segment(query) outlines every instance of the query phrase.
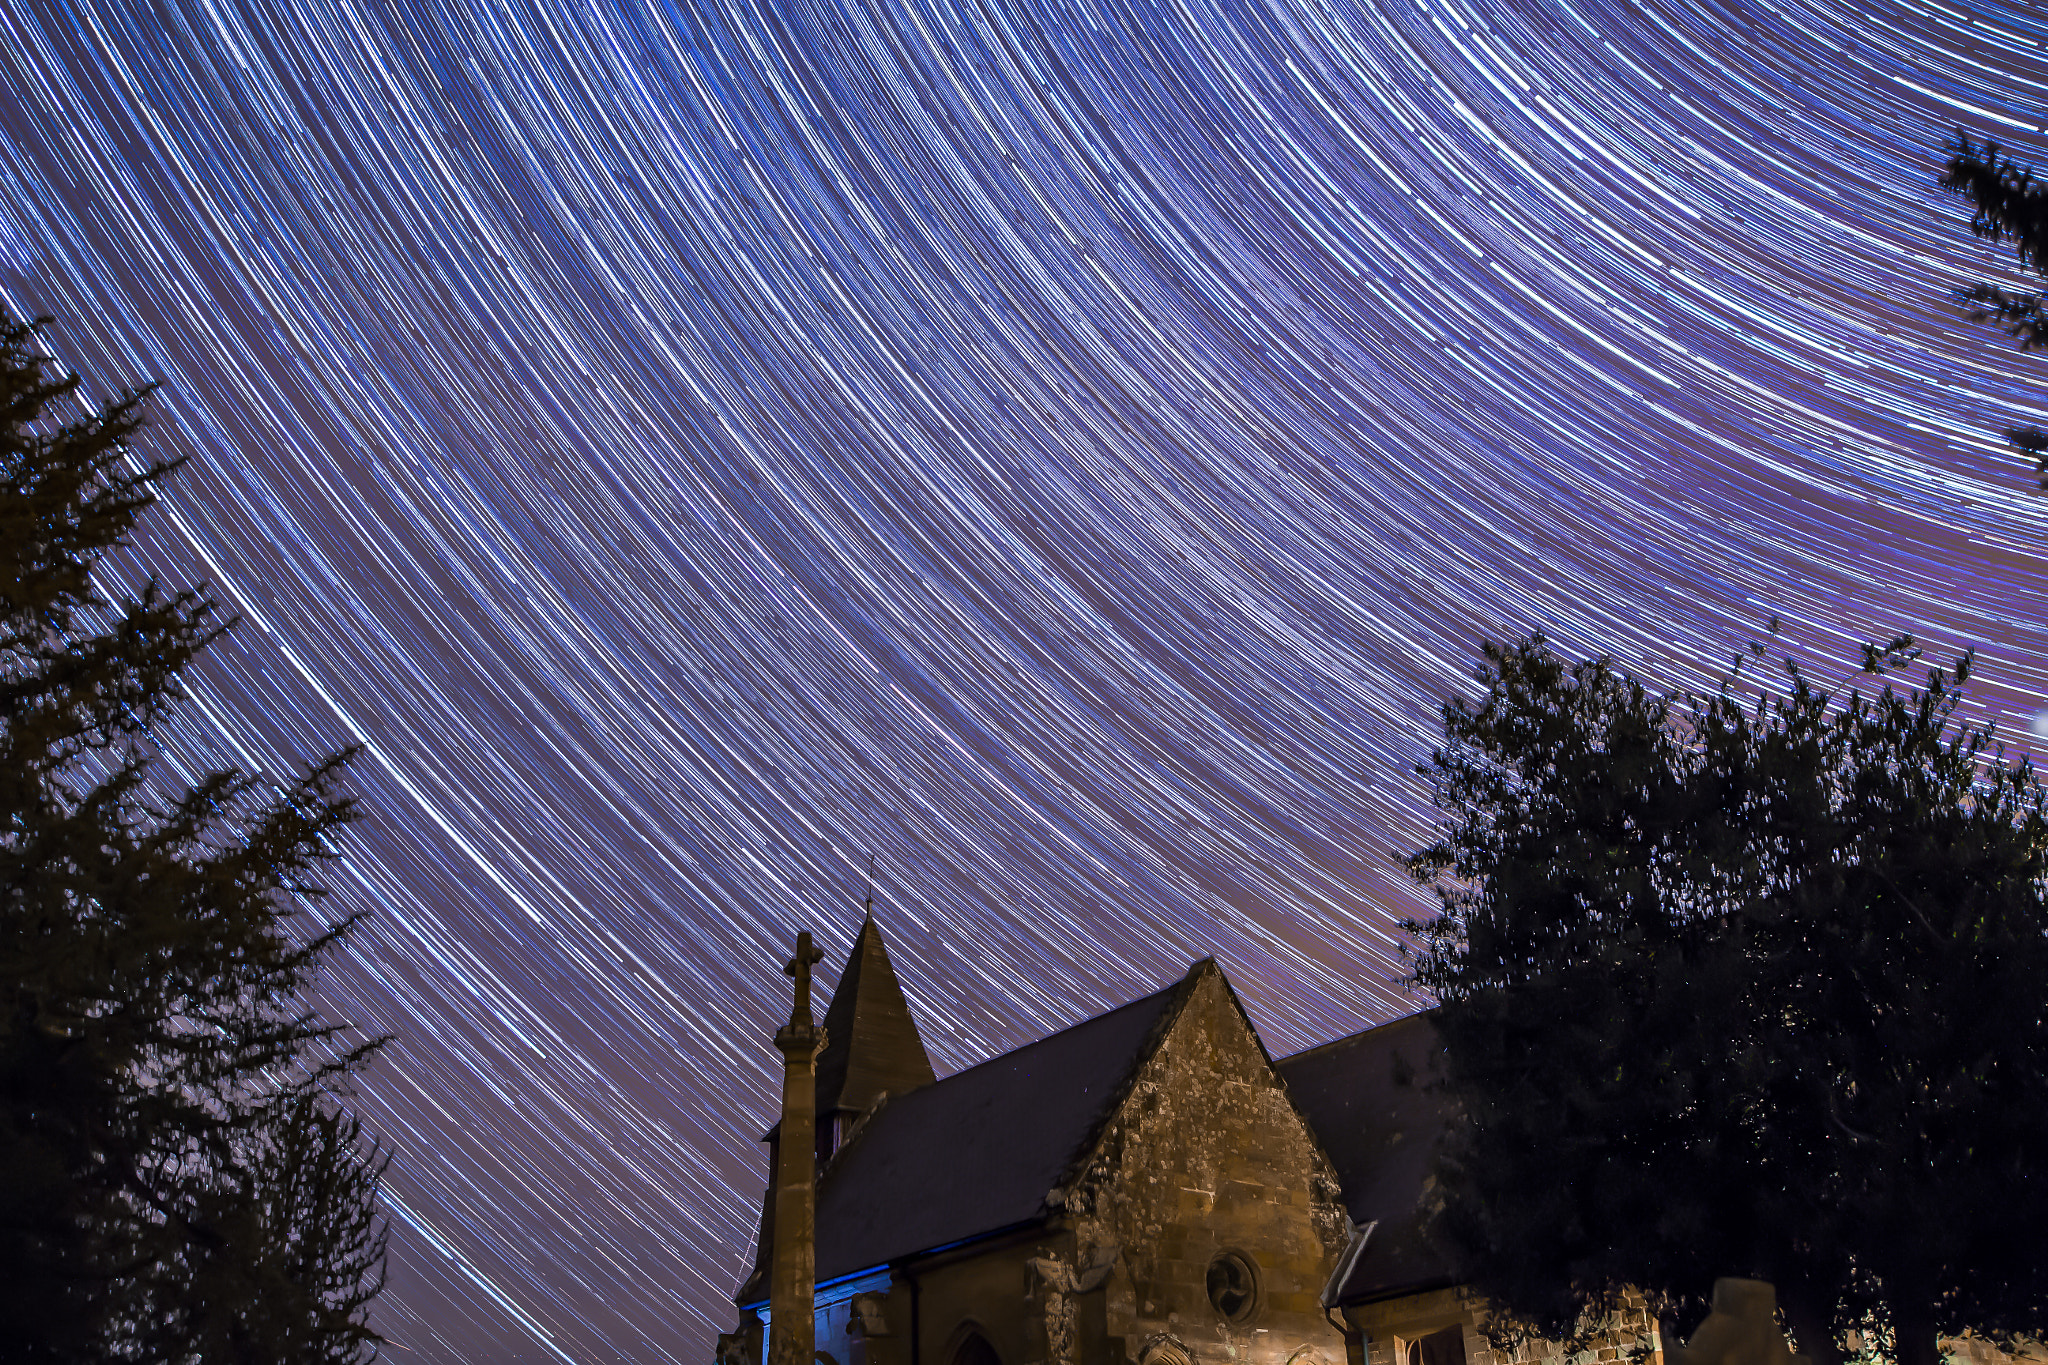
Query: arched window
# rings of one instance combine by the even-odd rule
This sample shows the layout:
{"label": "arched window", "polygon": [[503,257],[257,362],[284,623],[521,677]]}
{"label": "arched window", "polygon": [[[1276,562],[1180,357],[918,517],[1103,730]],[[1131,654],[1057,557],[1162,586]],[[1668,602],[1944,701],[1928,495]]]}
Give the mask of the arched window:
{"label": "arched window", "polygon": [[1466,1359],[1462,1327],[1453,1326],[1428,1335],[1407,1344],[1407,1365],[1465,1365]]}
{"label": "arched window", "polygon": [[1000,1357],[984,1336],[979,1331],[969,1331],[956,1348],[949,1365],[1002,1365]]}

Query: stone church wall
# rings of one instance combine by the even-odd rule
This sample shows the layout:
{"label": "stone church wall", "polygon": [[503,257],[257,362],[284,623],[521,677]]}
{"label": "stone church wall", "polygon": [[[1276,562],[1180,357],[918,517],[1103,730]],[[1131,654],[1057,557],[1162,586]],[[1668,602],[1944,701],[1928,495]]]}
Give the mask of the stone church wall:
{"label": "stone church wall", "polygon": [[[1955,1365],[2048,1365],[2048,1345],[2038,1340],[2024,1338],[2012,1343],[2008,1350],[1988,1339],[1967,1333],[1963,1337],[1943,1339],[1938,1343],[1945,1357]],[[1851,1341],[1852,1348],[1861,1347],[1861,1341]]]}
{"label": "stone church wall", "polygon": [[[1026,1262],[1031,1248],[1011,1242],[948,1264],[918,1271],[920,1365],[1018,1365],[1042,1355],[1035,1333]],[[978,1334],[993,1354],[993,1361],[975,1359],[969,1334]]]}
{"label": "stone church wall", "polygon": [[[1586,1351],[1568,1355],[1561,1344],[1536,1339],[1506,1357],[1495,1351],[1478,1326],[1484,1302],[1468,1290],[1456,1287],[1345,1310],[1346,1321],[1365,1338],[1364,1365],[1411,1365],[1411,1348],[1434,1333],[1458,1327],[1464,1348],[1463,1365],[1625,1365],[1631,1361],[1663,1365],[1664,1358],[1658,1325],[1641,1305],[1622,1311]],[[1985,1338],[1969,1334],[1938,1343],[1949,1365],[2048,1365],[2048,1345],[2027,1338],[2012,1344],[2010,1351]],[[1846,1343],[1850,1365],[1883,1365],[1874,1355],[1865,1353],[1865,1340],[1852,1331]]]}
{"label": "stone church wall", "polygon": [[1622,1365],[1641,1354],[1642,1365],[1663,1365],[1656,1324],[1644,1307],[1625,1308],[1587,1351],[1567,1356],[1556,1342],[1532,1341],[1509,1357],[1496,1353],[1478,1325],[1483,1313],[1483,1301],[1465,1289],[1454,1287],[1345,1310],[1346,1320],[1365,1337],[1365,1365],[1414,1365],[1412,1347],[1454,1327],[1461,1340],[1463,1365]]}
{"label": "stone church wall", "polygon": [[[1320,1310],[1319,1295],[1348,1230],[1333,1171],[1273,1074],[1218,972],[1202,977],[1168,1035],[1138,1074],[1128,1097],[1102,1134],[1091,1161],[1066,1197],[1064,1234],[1057,1248],[1070,1264],[1085,1266],[1100,1249],[1115,1246],[1120,1254],[1098,1298],[1104,1355],[1081,1358],[1146,1365],[1146,1346],[1183,1351],[1200,1365],[1343,1365],[1344,1339]],[[1223,1275],[1223,1299],[1239,1311],[1220,1311],[1211,1292],[1211,1274]],[[1219,1258],[1235,1259],[1237,1270],[1218,1270]]]}

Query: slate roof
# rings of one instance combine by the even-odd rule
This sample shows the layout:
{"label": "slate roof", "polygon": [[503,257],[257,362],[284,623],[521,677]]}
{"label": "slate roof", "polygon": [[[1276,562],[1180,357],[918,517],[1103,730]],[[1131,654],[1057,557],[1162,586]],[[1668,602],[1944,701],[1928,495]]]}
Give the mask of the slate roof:
{"label": "slate roof", "polygon": [[816,1102],[819,1119],[844,1111],[863,1112],[883,1094],[900,1095],[933,1082],[936,1077],[872,917],[865,919],[825,1014],[826,1044],[816,1063]]}
{"label": "slate roof", "polygon": [[1276,1064],[1298,1109],[1306,1117],[1336,1169],[1353,1222],[1378,1221],[1363,1252],[1338,1291],[1336,1303],[1349,1304],[1417,1292],[1455,1282],[1448,1263],[1422,1239],[1420,1206],[1432,1152],[1452,1113],[1446,1101],[1424,1088],[1432,1081],[1442,1046],[1427,1011],[1281,1059]]}
{"label": "slate roof", "polygon": [[[1202,963],[1172,987],[906,1094],[889,1096],[823,1171],[818,1191],[815,1260],[818,1283],[1039,1220],[1050,1214],[1044,1200],[1095,1138],[1128,1088],[1129,1081],[1203,970],[1215,971],[1214,963]],[[741,1304],[753,1303],[761,1292],[757,1275],[741,1288]]]}

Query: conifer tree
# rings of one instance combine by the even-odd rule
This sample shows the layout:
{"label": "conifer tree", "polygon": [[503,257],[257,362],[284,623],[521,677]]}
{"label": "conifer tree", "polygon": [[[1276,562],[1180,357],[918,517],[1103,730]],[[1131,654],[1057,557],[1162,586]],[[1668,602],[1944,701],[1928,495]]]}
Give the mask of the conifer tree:
{"label": "conifer tree", "polygon": [[[2048,186],[2036,180],[2033,169],[2011,161],[1994,141],[1978,145],[1961,132],[1948,148],[1949,158],[1940,182],[1943,189],[1967,197],[1974,207],[1970,227],[1978,238],[2010,243],[2021,266],[2038,277],[2048,272]],[[1987,281],[1966,288],[1961,296],[1971,307],[1973,320],[1996,323],[2025,350],[2048,348],[2048,313],[2041,290],[2014,292]],[[2035,460],[2044,490],[2048,488],[2048,434],[2035,427],[2011,428],[2004,433],[2010,445]]]}
{"label": "conifer tree", "polygon": [[385,1234],[375,1204],[386,1159],[342,1106],[350,1079],[379,1047],[317,1017],[305,998],[324,960],[359,924],[310,922],[322,867],[355,806],[337,787],[349,753],[335,754],[278,793],[239,771],[213,771],[187,787],[173,781],[157,746],[187,670],[227,626],[204,590],[107,592],[106,569],[177,463],[137,457],[146,389],[92,413],[77,404],[78,378],[55,374],[40,348],[42,326],[0,317],[0,1340],[10,1361],[357,1362],[376,1353],[366,1309],[381,1286]]}
{"label": "conifer tree", "polygon": [[[2048,796],[2028,762],[2007,760],[1989,731],[1954,716],[1969,659],[1909,690],[1830,692],[1788,661],[1782,679],[1744,696],[1740,667],[1714,694],[1656,693],[1605,660],[1569,664],[1539,638],[1486,650],[1483,700],[1443,708],[1445,742],[1422,769],[1446,820],[1410,869],[1437,891],[1441,914],[1417,924],[1416,982],[1437,996],[1447,1090],[1460,1113],[1440,1152],[1434,1236],[1464,1276],[1506,1312],[1494,1329],[1500,1341],[1580,1338],[1638,1289],[1663,1316],[1701,1314],[1716,1276],[1772,1280],[1802,1354],[1835,1365],[1848,1328],[1873,1332],[1901,1365],[1938,1365],[1937,1337],[1966,1330],[2038,1333],[2048,1322],[2048,1262],[2029,1239],[2048,1216],[2048,828]],[[1906,639],[1866,651],[1865,669],[1879,675],[1918,656]]]}

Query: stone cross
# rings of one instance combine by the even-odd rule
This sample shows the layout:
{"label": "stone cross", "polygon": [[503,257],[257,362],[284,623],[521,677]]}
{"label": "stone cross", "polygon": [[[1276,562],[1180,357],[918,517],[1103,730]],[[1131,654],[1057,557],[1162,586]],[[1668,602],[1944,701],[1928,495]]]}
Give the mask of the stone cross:
{"label": "stone cross", "polygon": [[823,959],[824,953],[815,946],[809,931],[801,931],[798,936],[795,954],[783,969],[785,974],[795,979],[794,1001],[790,1025],[808,1027],[814,1022],[811,1007],[812,966]]}
{"label": "stone cross", "polygon": [[815,1059],[824,1042],[824,1030],[815,1024],[810,1007],[811,967],[824,957],[807,931],[799,933],[795,953],[783,970],[795,981],[791,1018],[773,1039],[784,1060],[782,1109],[776,1145],[777,1163],[772,1190],[773,1247],[770,1271],[770,1314],[767,1365],[813,1365],[815,1350]]}

